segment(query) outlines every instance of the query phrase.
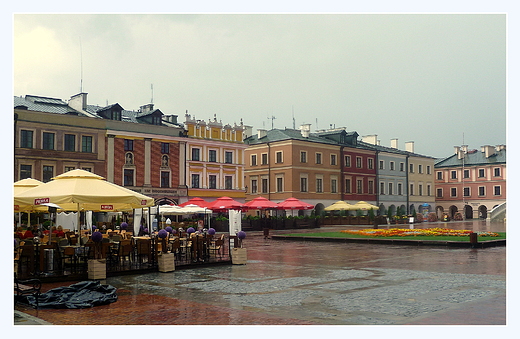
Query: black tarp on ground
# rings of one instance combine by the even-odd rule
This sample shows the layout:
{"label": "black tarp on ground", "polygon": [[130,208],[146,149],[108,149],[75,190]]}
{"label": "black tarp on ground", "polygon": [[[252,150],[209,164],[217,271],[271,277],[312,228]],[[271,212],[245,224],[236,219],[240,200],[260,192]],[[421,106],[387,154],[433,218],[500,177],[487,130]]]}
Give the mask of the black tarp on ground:
{"label": "black tarp on ground", "polygon": [[[99,281],[84,281],[68,286],[55,288],[41,294],[38,299],[39,303],[39,308],[67,308],[71,309],[84,308],[108,304],[117,301],[116,288],[110,285],[101,285]],[[26,302],[34,307],[36,303],[35,297],[31,296],[26,296]]]}

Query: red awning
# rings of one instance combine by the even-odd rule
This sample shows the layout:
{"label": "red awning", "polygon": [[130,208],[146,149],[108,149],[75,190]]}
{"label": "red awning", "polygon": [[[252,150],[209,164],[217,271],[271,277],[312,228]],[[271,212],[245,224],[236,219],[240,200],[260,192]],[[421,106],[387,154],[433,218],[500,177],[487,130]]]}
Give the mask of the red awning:
{"label": "red awning", "polygon": [[241,210],[244,206],[245,205],[229,197],[220,197],[215,200],[216,201],[210,202],[208,203],[207,208],[213,210],[213,211],[232,210]]}
{"label": "red awning", "polygon": [[200,207],[207,207],[207,206],[209,203],[203,199],[199,197],[194,197],[196,198],[192,198],[186,202],[179,204],[180,207],[184,207],[191,204],[196,205]]}
{"label": "red awning", "polygon": [[258,197],[244,204],[249,209],[275,209],[279,208],[278,204],[267,199],[263,197]]}
{"label": "red awning", "polygon": [[285,200],[285,201],[278,203],[279,208],[284,209],[309,210],[314,208],[314,206],[310,204],[304,202],[295,198],[289,198]]}

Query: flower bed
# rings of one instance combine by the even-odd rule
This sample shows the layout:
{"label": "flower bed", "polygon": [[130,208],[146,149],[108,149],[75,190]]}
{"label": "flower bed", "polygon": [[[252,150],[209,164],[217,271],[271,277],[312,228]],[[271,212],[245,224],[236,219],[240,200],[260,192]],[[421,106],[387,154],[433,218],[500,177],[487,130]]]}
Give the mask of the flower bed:
{"label": "flower bed", "polygon": [[[375,229],[353,230],[343,230],[339,232],[343,233],[367,236],[378,237],[421,236],[468,236],[474,231],[466,230],[457,230],[442,228],[413,229],[401,229],[394,228],[390,229]],[[497,237],[500,235],[498,233],[490,232],[475,232],[480,237]]]}

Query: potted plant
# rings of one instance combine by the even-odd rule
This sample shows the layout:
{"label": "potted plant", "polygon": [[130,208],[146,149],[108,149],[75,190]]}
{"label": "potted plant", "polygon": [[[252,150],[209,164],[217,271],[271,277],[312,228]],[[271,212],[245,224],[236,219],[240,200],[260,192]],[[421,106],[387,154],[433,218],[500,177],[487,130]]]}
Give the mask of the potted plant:
{"label": "potted plant", "polygon": [[158,256],[158,266],[160,272],[170,272],[175,270],[175,264],[174,260],[175,258],[174,253],[168,252],[168,241],[169,233],[165,229],[161,229],[157,235],[158,239],[161,243],[161,252]]}
{"label": "potted plant", "polygon": [[247,260],[247,249],[243,247],[243,241],[246,237],[246,232],[242,231],[239,231],[236,236],[237,236],[238,240],[238,247],[233,248],[232,251],[232,264],[246,264]]}
{"label": "potted plant", "polygon": [[106,259],[102,255],[102,237],[103,239],[102,233],[98,231],[94,231],[91,237],[94,244],[93,248],[94,252],[94,258],[88,260],[88,278],[93,280],[102,279],[106,279]]}

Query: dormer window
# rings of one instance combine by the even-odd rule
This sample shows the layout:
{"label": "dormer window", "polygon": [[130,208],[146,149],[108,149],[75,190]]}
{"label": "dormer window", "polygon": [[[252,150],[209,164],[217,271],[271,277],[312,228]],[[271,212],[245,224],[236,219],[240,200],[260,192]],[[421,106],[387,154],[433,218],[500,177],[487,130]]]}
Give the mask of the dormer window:
{"label": "dormer window", "polygon": [[155,125],[161,125],[161,121],[162,119],[161,115],[153,115],[152,118],[152,124]]}
{"label": "dormer window", "polygon": [[111,111],[111,120],[115,120],[120,121],[121,119],[121,112],[119,111]]}

